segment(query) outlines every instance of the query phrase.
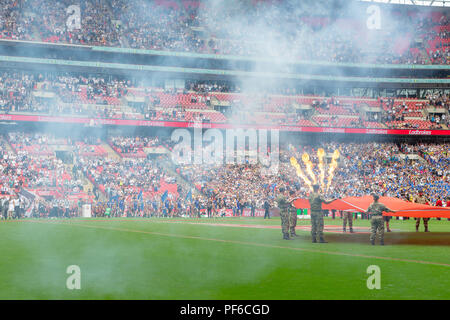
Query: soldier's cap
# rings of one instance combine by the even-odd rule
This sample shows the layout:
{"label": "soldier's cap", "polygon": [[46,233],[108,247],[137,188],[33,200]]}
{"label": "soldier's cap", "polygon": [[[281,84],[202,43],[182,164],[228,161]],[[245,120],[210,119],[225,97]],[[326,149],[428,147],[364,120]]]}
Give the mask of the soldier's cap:
{"label": "soldier's cap", "polygon": [[374,193],[373,192],[372,196],[376,202],[379,198],[379,195]]}
{"label": "soldier's cap", "polygon": [[317,190],[321,187],[317,184],[315,184],[311,187],[313,187],[313,190]]}

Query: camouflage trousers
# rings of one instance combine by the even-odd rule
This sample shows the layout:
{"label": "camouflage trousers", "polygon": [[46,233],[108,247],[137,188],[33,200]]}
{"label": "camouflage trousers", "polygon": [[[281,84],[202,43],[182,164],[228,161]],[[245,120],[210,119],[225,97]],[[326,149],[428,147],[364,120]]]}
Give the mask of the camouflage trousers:
{"label": "camouflage trousers", "polygon": [[289,214],[289,225],[290,235],[292,236],[296,235],[296,231],[295,230],[297,222],[297,215],[296,210],[292,209]]}
{"label": "camouflage trousers", "polygon": [[343,212],[343,226],[344,230],[346,229],[347,221],[349,226],[351,230],[352,228],[353,216],[351,212]]}
{"label": "camouflage trousers", "polygon": [[324,220],[322,212],[311,212],[311,222],[312,226],[311,227],[311,231],[312,239],[315,240],[317,236],[319,239],[323,239]]}
{"label": "camouflage trousers", "polygon": [[375,241],[377,232],[379,233],[380,241],[384,241],[384,220],[382,216],[373,216],[371,219],[371,230],[370,241]]}
{"label": "camouflage trousers", "polygon": [[430,218],[416,218],[416,230],[418,230],[420,225],[420,220],[423,219],[423,223],[426,231],[428,228],[428,222]]}
{"label": "camouflage trousers", "polygon": [[282,232],[284,236],[289,235],[290,215],[288,210],[281,210],[280,212],[281,222]]}

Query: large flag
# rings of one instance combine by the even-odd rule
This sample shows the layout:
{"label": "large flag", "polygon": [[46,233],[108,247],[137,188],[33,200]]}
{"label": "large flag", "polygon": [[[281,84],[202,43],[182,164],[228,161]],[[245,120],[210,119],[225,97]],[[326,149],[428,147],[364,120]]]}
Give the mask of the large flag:
{"label": "large flag", "polygon": [[[387,197],[380,197],[379,202],[385,204],[389,209],[397,211],[393,212],[385,213],[382,215],[389,216],[417,217],[428,218],[433,217],[450,218],[450,208],[432,206],[405,201],[397,198]],[[323,204],[321,209],[328,210],[334,209],[337,210],[355,212],[365,212],[373,201],[372,196],[365,196],[361,197],[347,197],[342,199],[338,199],[329,204]],[[294,206],[297,208],[310,208],[308,199],[299,199],[294,200]]]}
{"label": "large flag", "polygon": [[161,201],[164,203],[167,199],[168,195],[168,190],[166,190],[161,197]]}

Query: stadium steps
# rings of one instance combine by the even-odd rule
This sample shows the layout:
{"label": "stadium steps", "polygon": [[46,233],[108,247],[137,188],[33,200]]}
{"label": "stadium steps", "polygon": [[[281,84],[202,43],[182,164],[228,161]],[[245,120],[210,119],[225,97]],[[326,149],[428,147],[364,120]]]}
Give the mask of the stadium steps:
{"label": "stadium steps", "polygon": [[89,193],[89,190],[92,190],[93,192],[94,186],[90,180],[82,173],[82,178],[83,190],[84,192]]}
{"label": "stadium steps", "polygon": [[309,120],[312,124],[313,122],[314,126],[319,127],[321,126],[311,118],[313,117],[308,118],[310,119],[306,119]]}
{"label": "stadium steps", "polygon": [[[90,190],[93,194],[95,188],[94,184],[90,181],[83,170],[82,171],[81,169],[79,178],[81,179],[83,187],[83,191],[88,194]],[[104,194],[104,192],[97,188],[99,197],[98,200],[102,202],[107,200],[106,198],[106,194]],[[72,167],[73,169],[74,164],[66,164],[66,169],[68,172],[72,172]]]}
{"label": "stadium steps", "polygon": [[[113,29],[115,28],[113,20],[114,20],[114,12],[113,12],[111,4],[107,1],[106,2],[105,0],[104,5],[108,12],[109,18],[111,24],[111,28]],[[119,32],[119,41],[121,45],[121,47],[127,48],[131,48],[130,47],[128,40],[127,41],[126,37],[122,37]],[[121,24],[123,22],[120,20],[116,20],[119,21],[120,21]]]}
{"label": "stadium steps", "polygon": [[421,48],[419,51],[419,52],[421,56],[426,62],[426,64],[430,64],[431,62],[428,54],[425,48]]}
{"label": "stadium steps", "polygon": [[[38,41],[41,42],[43,41],[39,30],[37,26],[33,24],[31,24],[33,39],[34,37],[34,41]],[[28,11],[27,13],[29,13]]]}
{"label": "stadium steps", "polygon": [[[80,176],[82,183],[83,187],[83,191],[87,193],[90,191],[88,190],[93,190],[94,186],[84,174],[82,171]],[[66,172],[68,172],[72,173],[72,170],[74,166],[74,164],[64,164],[65,168],[66,168]]]}
{"label": "stadium steps", "polygon": [[126,108],[124,107],[132,109],[134,108],[131,108],[128,104],[128,99],[127,101],[126,96],[122,96],[120,99],[121,105],[120,104],[121,108]]}
{"label": "stadium steps", "polygon": [[125,48],[129,48],[132,46],[130,46],[127,38],[122,36],[121,34],[119,37],[119,41],[122,47]]}
{"label": "stadium steps", "polygon": [[[84,172],[82,172],[82,176],[81,178],[83,186],[83,190],[85,193],[89,193],[89,191],[92,191],[93,194],[95,185],[87,178],[87,177]],[[102,202],[107,200],[106,196],[104,193],[104,192],[99,189],[96,190],[98,190],[98,194],[99,196],[98,201]]]}
{"label": "stadium steps", "polygon": [[184,191],[192,190],[194,196],[195,195],[201,195],[201,194],[196,188],[192,186],[192,184],[185,180],[181,175],[176,172],[176,168],[171,160],[166,158],[167,159],[158,158],[156,161],[165,172],[176,179],[176,183],[180,186],[181,186]]}
{"label": "stadium steps", "polygon": [[107,143],[102,143],[101,146],[107,153],[109,157],[115,160],[120,160],[122,159],[118,153],[112,149],[112,147]]}

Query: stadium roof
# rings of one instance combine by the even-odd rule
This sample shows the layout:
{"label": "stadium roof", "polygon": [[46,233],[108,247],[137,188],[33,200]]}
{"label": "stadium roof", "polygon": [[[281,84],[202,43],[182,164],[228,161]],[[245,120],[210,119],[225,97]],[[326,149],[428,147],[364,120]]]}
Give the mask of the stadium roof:
{"label": "stadium roof", "polygon": [[450,7],[450,0],[360,0],[358,1],[371,2],[383,3],[394,4],[399,4],[410,5],[423,6],[444,7]]}

